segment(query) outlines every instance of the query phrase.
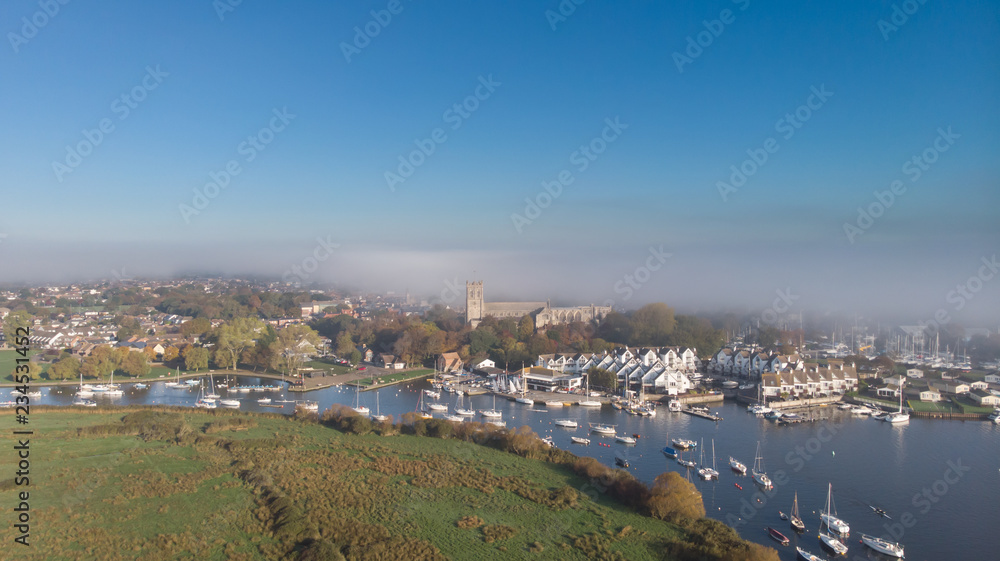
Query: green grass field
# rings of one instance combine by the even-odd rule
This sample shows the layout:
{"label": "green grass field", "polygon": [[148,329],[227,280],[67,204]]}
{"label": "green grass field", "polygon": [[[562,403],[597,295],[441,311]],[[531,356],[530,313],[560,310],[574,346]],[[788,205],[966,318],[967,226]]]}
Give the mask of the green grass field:
{"label": "green grass field", "polygon": [[313,369],[330,371],[335,375],[345,374],[353,371],[353,369],[347,366],[336,364],[323,359],[320,359],[307,362],[302,366],[308,368],[313,368]]}
{"label": "green grass field", "polygon": [[[4,350],[0,351],[0,378],[7,379],[8,374],[12,373],[17,364],[16,359],[19,358],[24,358],[17,351],[12,349],[10,350]],[[29,351],[28,356],[30,357],[35,355],[39,351]]]}
{"label": "green grass field", "polygon": [[[433,370],[429,369],[421,369],[390,374],[378,377],[376,380],[378,382],[377,386],[381,386],[390,383],[411,380],[424,377],[433,374]],[[366,388],[372,386],[372,378],[364,378],[359,380],[355,383]]]}
{"label": "green grass field", "polygon": [[993,407],[982,407],[978,405],[969,398],[964,396],[959,397],[953,397],[952,400],[956,406],[960,408],[962,413],[973,414],[988,414],[993,411]]}
{"label": "green grass field", "polygon": [[[290,554],[289,547],[310,543],[309,535],[334,543],[352,559],[665,559],[664,544],[683,538],[678,527],[634,512],[604,494],[588,492],[588,481],[564,467],[457,440],[410,436],[349,435],[311,422],[271,415],[167,409],[163,410],[75,411],[32,409],[31,472],[31,548],[16,552],[22,559],[273,559]],[[568,486],[579,491],[577,504],[559,510],[527,498],[520,492],[483,486],[482,481],[513,478],[534,489],[553,490]],[[487,525],[510,525],[514,535],[489,543],[482,528],[458,528],[458,520],[475,514]],[[0,481],[0,504],[16,505],[12,480]],[[0,455],[0,470],[11,475],[15,470],[13,453]],[[14,441],[9,431],[0,431],[0,447],[9,451]],[[244,422],[236,431],[211,425],[230,421]],[[125,414],[146,419],[136,424],[122,424]],[[78,430],[102,425],[102,433],[78,434]],[[10,412],[1,412],[0,423],[13,424]],[[15,533],[8,525],[3,537],[11,544]],[[132,426],[133,434],[115,434]]]}
{"label": "green grass field", "polygon": [[910,400],[906,403],[911,409],[917,412],[928,413],[959,413],[962,411],[959,410],[950,403],[945,401],[934,403],[915,400]]}

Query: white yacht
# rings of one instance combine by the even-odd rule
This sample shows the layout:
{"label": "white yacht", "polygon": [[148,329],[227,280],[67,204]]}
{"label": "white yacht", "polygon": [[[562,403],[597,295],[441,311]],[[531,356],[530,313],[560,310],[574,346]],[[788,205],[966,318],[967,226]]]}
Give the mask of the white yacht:
{"label": "white yacht", "polygon": [[898,558],[904,558],[904,549],[902,545],[897,543],[886,540],[878,537],[862,534],[861,539],[862,543],[872,549],[886,555]]}
{"label": "white yacht", "polygon": [[753,478],[756,483],[766,489],[772,488],[772,483],[763,468],[763,459],[760,450],[760,444],[758,440],[757,447],[757,452],[755,458],[754,466],[751,472]]}

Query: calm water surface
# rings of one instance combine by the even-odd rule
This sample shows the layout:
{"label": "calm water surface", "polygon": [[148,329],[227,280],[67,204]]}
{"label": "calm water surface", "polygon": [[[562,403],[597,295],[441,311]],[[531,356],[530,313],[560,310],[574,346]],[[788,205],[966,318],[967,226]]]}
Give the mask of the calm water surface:
{"label": "calm water surface", "polygon": [[[832,484],[836,512],[851,525],[848,559],[888,559],[859,544],[860,533],[883,535],[905,544],[907,560],[1000,559],[1000,532],[996,526],[1000,516],[1000,428],[990,423],[914,419],[898,427],[827,407],[813,411],[822,421],[782,427],[747,414],[744,408],[731,403],[711,407],[725,418],[717,423],[660,408],[655,419],[616,412],[570,407],[546,409],[498,399],[495,404],[509,427],[528,425],[541,435],[552,435],[558,447],[613,465],[616,452],[628,455],[631,472],[647,483],[668,469],[689,477],[702,493],[707,514],[736,527],[744,538],[777,548],[783,560],[795,559],[796,544],[824,557],[816,535],[820,511],[825,503],[828,482]],[[292,413],[295,399],[318,400],[321,411],[336,403],[354,405],[356,398],[375,412],[375,392],[365,392],[357,396],[351,387],[336,387],[302,394],[283,391],[233,394],[242,399],[241,410]],[[705,461],[710,464],[713,438],[720,480],[705,482],[659,451],[670,438],[704,439]],[[191,405],[198,399],[198,389],[171,389],[158,382],[141,391],[124,384],[125,395],[119,398],[95,398],[99,403]],[[396,415],[415,410],[420,389],[429,387],[427,381],[379,389],[381,413]],[[735,474],[727,467],[730,454],[751,467],[759,440],[766,470],[775,482],[775,489],[765,494],[758,491],[749,477]],[[613,438],[588,434],[587,423],[616,424],[619,434],[641,435],[635,447],[615,443]],[[777,514],[790,511],[795,491],[808,532],[798,537]],[[42,404],[71,405],[75,389],[43,388]],[[764,527],[773,526],[793,540],[790,547],[782,547],[769,539]],[[492,396],[472,396],[470,407],[479,410],[493,408]],[[554,419],[575,418],[582,427],[572,430],[553,426]],[[266,408],[255,403],[258,397],[271,397],[274,402],[288,400],[281,408]],[[278,384],[274,380],[240,377],[241,385]],[[570,443],[570,436],[586,436],[592,440],[588,447]],[[883,508],[893,519],[880,518],[867,505]],[[458,395],[442,394],[440,401],[454,406]],[[684,453],[699,461],[700,451]]]}

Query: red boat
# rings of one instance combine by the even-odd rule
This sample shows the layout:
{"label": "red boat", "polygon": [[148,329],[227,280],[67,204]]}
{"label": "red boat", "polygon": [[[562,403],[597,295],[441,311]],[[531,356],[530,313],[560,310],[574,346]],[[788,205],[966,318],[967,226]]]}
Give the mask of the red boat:
{"label": "red boat", "polygon": [[784,535],[777,530],[771,527],[766,527],[767,530],[771,538],[785,546],[790,545],[790,540]]}

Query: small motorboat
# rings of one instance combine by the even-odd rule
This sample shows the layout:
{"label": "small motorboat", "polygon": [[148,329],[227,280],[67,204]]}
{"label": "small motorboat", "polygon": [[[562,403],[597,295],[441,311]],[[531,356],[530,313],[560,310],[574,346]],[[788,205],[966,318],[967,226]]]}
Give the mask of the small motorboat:
{"label": "small motorboat", "polygon": [[747,469],[745,465],[734,458],[730,457],[729,461],[731,469],[735,472],[745,475],[747,471]]}
{"label": "small motorboat", "polygon": [[551,435],[541,439],[543,443],[545,443],[548,447],[552,448],[556,447],[553,439]]}
{"label": "small motorboat", "polygon": [[628,445],[632,445],[636,444],[637,440],[633,437],[623,435],[615,436],[615,441]]}
{"label": "small motorboat", "polygon": [[607,435],[612,436],[616,434],[615,426],[607,425],[597,424],[590,427],[591,432],[602,435]]}
{"label": "small motorboat", "polygon": [[669,446],[665,446],[662,450],[663,454],[670,458],[677,458],[678,454],[677,450]]}
{"label": "small motorboat", "polygon": [[788,520],[788,515],[784,513],[781,511],[779,511],[779,516],[781,520],[786,521]]}
{"label": "small motorboat", "polygon": [[692,440],[676,438],[671,441],[677,449],[686,450],[697,446],[697,442]]}
{"label": "small motorboat", "polygon": [[697,463],[692,460],[685,460],[679,457],[678,456],[677,463],[687,468],[692,468],[696,467]]}
{"label": "small motorboat", "polygon": [[262,405],[271,403],[271,398],[268,398],[264,397],[266,398],[261,398],[257,400],[257,403]]}
{"label": "small motorboat", "polygon": [[590,439],[579,437],[571,437],[571,441],[576,444],[587,445],[591,444],[590,443]]}
{"label": "small motorboat", "polygon": [[559,419],[554,422],[555,425],[560,427],[567,428],[575,428],[579,427],[577,421],[569,419]]}
{"label": "small motorboat", "polygon": [[616,455],[615,460],[616,465],[627,468],[629,467],[629,463],[628,459],[622,456],[618,455]]}
{"label": "small motorboat", "polygon": [[771,538],[782,545],[786,546],[790,544],[790,540],[786,536],[776,529],[772,527],[767,527],[766,529]]}

